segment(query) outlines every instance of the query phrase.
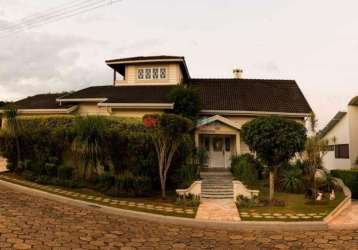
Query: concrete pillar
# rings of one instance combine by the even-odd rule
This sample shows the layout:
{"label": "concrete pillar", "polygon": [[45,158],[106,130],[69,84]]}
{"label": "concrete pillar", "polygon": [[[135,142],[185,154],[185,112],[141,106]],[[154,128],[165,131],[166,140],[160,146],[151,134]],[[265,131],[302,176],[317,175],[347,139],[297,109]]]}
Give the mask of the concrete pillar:
{"label": "concrete pillar", "polygon": [[241,145],[240,140],[240,134],[241,133],[237,132],[235,137],[236,147],[236,155],[239,155],[241,152],[240,143]]}
{"label": "concrete pillar", "polygon": [[195,143],[195,147],[198,148],[199,146],[199,134],[196,130],[194,136]]}

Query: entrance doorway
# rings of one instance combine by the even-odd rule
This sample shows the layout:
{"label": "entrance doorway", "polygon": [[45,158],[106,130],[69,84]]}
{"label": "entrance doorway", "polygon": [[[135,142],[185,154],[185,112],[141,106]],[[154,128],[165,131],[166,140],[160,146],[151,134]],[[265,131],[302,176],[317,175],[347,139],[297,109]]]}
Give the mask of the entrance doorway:
{"label": "entrance doorway", "polygon": [[233,148],[233,136],[227,135],[204,135],[202,136],[203,140],[203,145],[206,150],[207,150],[208,154],[208,159],[207,166],[210,168],[229,168],[231,163],[231,159]]}

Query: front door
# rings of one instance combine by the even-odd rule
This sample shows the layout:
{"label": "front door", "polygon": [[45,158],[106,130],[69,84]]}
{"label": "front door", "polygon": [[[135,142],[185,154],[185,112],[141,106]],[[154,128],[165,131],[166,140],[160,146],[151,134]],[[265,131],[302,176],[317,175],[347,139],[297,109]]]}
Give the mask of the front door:
{"label": "front door", "polygon": [[224,145],[225,141],[223,136],[213,136],[211,139],[212,144],[210,148],[209,157],[209,167],[216,168],[224,168],[225,166],[225,154]]}

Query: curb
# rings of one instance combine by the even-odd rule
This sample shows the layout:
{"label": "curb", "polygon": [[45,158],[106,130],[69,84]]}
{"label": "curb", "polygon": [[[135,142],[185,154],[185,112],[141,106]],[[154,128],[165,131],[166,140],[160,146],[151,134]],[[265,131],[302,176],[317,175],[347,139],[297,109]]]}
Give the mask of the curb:
{"label": "curb", "polygon": [[314,222],[268,222],[264,221],[256,222],[250,221],[228,222],[222,222],[216,221],[185,218],[153,214],[142,212],[110,207],[90,202],[70,198],[27,187],[19,185],[2,180],[0,180],[0,185],[31,195],[40,197],[83,208],[91,209],[113,215],[119,215],[124,217],[149,221],[159,223],[194,227],[198,228],[226,230],[259,230],[276,231],[288,230],[292,231],[303,230],[328,230],[328,225],[324,221]]}

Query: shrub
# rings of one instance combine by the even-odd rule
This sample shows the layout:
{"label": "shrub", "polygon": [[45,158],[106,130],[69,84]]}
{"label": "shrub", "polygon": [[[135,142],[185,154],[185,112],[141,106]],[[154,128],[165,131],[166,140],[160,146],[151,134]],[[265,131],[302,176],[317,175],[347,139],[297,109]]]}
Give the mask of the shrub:
{"label": "shrub", "polygon": [[184,197],[178,197],[176,201],[176,205],[188,207],[198,207],[200,204],[200,196],[192,195],[193,194],[188,194]]}
{"label": "shrub", "polygon": [[57,177],[62,180],[68,180],[72,179],[73,175],[73,168],[67,165],[60,165],[57,170]]}
{"label": "shrub", "polygon": [[193,164],[184,164],[178,171],[178,177],[180,180],[179,188],[188,188],[192,183],[198,179],[198,167],[200,166]]}
{"label": "shrub", "polygon": [[342,180],[349,189],[351,190],[352,194],[352,198],[358,198],[358,170],[354,169],[350,170],[331,170],[331,171],[332,176],[342,179]]}
{"label": "shrub", "polygon": [[246,208],[250,208],[259,206],[259,201],[258,197],[255,196],[255,197],[251,199],[245,196],[241,195],[240,195],[236,197],[236,202],[239,207]]}
{"label": "shrub", "polygon": [[299,193],[303,191],[304,185],[302,170],[298,168],[290,166],[292,167],[285,169],[281,171],[280,176],[280,186],[283,191],[295,193]]}
{"label": "shrub", "polygon": [[233,173],[234,177],[246,184],[249,185],[254,184],[258,181],[259,173],[262,169],[263,168],[261,164],[250,154],[245,154],[241,155],[232,157],[231,162],[231,172]]}

